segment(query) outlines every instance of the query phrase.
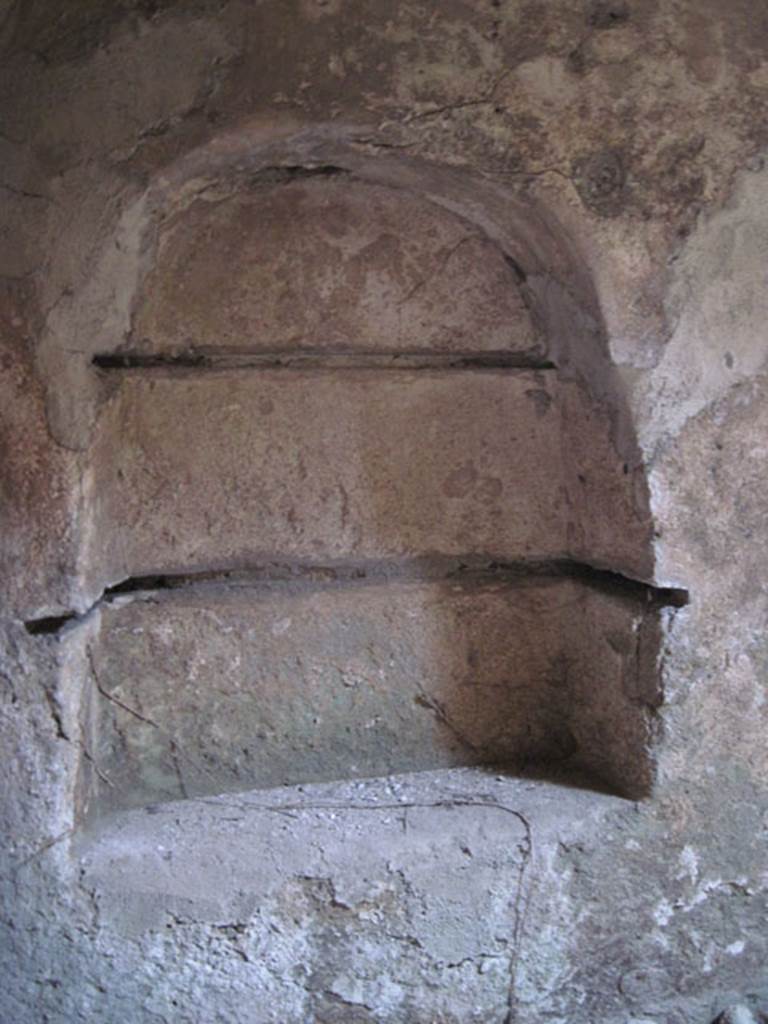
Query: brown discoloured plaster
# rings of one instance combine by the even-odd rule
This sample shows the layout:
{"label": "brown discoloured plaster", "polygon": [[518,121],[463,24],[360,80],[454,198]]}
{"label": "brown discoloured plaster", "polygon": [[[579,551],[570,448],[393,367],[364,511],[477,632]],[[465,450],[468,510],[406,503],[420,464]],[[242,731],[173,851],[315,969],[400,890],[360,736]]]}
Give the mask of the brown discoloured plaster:
{"label": "brown discoloured plaster", "polygon": [[[624,472],[606,436],[606,423],[579,388],[526,371],[317,371],[271,370],[127,374],[102,412],[84,486],[93,524],[81,556],[88,585],[96,591],[127,576],[202,568],[246,567],[265,559],[404,559],[426,554],[458,555],[484,553],[507,561],[568,556],[641,574],[647,562],[647,522],[642,505],[636,502],[632,477]],[[529,394],[536,383],[548,387],[551,403],[543,417]]]}
{"label": "brown discoloured plaster", "polygon": [[497,248],[475,228],[425,202],[377,186],[362,184],[332,167],[273,188],[266,172],[254,177],[251,188],[215,203],[202,199],[164,223],[153,270],[143,282],[129,344],[132,349],[166,352],[213,346],[229,349],[286,351],[295,348],[393,351],[514,351],[535,357],[542,349],[515,274]]}
{"label": "brown discoloured plaster", "polygon": [[[1,510],[3,542],[0,566],[0,598],[6,615],[27,616],[66,605],[71,601],[70,577],[74,570],[73,515],[76,509],[77,493],[72,462],[52,441],[46,422],[43,391],[34,369],[32,349],[35,325],[25,319],[24,288],[5,285],[0,296],[0,379],[2,383],[2,404],[0,408],[0,453],[3,469]],[[18,568],[28,560],[28,568],[22,573]]]}

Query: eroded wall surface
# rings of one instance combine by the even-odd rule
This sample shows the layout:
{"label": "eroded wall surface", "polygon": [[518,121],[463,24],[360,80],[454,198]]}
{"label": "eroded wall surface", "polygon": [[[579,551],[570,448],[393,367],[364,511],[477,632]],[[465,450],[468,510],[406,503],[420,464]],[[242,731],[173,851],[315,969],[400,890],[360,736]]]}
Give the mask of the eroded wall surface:
{"label": "eroded wall surface", "polygon": [[[12,1021],[216,1021],[491,1021],[647,1024],[707,1022],[736,1000],[768,1013],[768,828],[766,687],[766,283],[768,180],[762,157],[768,84],[768,12],[751,2],[561,0],[549,4],[499,0],[426,4],[348,0],[265,0],[259,3],[6,2],[0,5],[0,185],[2,540],[2,873],[0,1017]],[[476,215],[491,239],[523,208],[542,210],[529,247],[521,221],[515,263],[539,246],[529,288],[555,274],[564,292],[546,332],[554,344],[586,316],[567,295],[592,295],[579,372],[590,374],[589,331],[605,339],[615,369],[604,387],[627,405],[638,445],[615,439],[648,474],[656,564],[633,567],[656,585],[688,589],[690,605],[665,615],[655,791],[639,803],[542,781],[456,775],[322,786],[306,794],[183,802],[175,812],[137,810],[114,831],[84,841],[80,826],[81,776],[91,757],[90,711],[76,682],[92,668],[72,633],[31,635],[23,623],[88,610],[102,588],[104,559],[122,557],[119,542],[102,550],[86,530],[87,476],[95,420],[103,399],[88,369],[92,357],[129,337],[136,289],[153,242],[139,228],[168,197],[193,204],[202,181],[266,145],[276,167],[332,164],[339,155],[408,188],[412,165],[429,164],[437,202],[467,212],[461,183],[469,176],[488,192]],[[188,287],[185,336],[206,318],[196,264],[189,260],[159,288]],[[130,515],[133,490],[110,493],[117,514]],[[179,324],[150,321],[144,333],[173,335]],[[97,645],[99,619],[81,623]],[[490,301],[499,281],[483,281]],[[459,268],[452,291],[468,280]]]}

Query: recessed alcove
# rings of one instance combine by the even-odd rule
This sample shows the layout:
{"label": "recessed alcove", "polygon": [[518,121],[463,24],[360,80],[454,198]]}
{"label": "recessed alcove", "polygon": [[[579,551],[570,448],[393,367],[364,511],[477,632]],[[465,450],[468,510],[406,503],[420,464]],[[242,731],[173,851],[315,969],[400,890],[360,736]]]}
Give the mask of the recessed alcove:
{"label": "recessed alcove", "polygon": [[100,390],[84,481],[83,579],[95,606],[82,628],[85,755],[80,775],[86,814],[224,792],[473,766],[558,773],[569,770],[623,795],[641,796],[650,788],[655,710],[661,700],[657,668],[661,610],[674,597],[649,583],[650,525],[641,466],[629,460],[620,396],[579,370],[580,325],[574,318],[573,338],[551,337],[565,322],[544,308],[556,289],[535,287],[523,264],[476,220],[421,193],[324,166],[314,172],[270,171],[201,191],[158,218],[137,284],[129,336],[94,349],[89,370]]}

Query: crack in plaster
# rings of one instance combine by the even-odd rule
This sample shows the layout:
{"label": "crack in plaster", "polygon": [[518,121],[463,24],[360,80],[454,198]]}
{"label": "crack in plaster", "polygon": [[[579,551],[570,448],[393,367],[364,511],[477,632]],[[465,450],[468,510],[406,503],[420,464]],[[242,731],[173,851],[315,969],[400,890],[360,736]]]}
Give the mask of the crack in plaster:
{"label": "crack in plaster", "polygon": [[100,695],[123,711],[155,729],[168,740],[173,764],[179,779],[182,797],[186,798],[185,787],[181,779],[180,771],[178,763],[178,755],[180,755],[196,770],[209,778],[213,778],[210,772],[202,765],[183,750],[172,735],[155,721],[121,700],[105,688],[101,682],[96,668],[91,645],[86,645],[86,655],[95,686]]}
{"label": "crack in plaster", "polygon": [[505,80],[513,73],[514,69],[507,69],[498,76],[490,87],[481,97],[445,104],[428,110],[406,115],[401,119],[401,123],[406,125],[417,121],[462,109],[491,104],[495,102],[496,93]]}

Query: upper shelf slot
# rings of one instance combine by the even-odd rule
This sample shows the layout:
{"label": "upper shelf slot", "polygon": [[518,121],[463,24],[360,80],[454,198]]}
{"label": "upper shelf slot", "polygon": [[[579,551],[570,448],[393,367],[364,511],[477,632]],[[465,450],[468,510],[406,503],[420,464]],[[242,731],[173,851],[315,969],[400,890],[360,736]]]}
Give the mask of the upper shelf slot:
{"label": "upper shelf slot", "polygon": [[380,351],[372,352],[351,348],[333,351],[320,348],[218,351],[209,347],[173,353],[143,349],[100,353],[93,357],[92,364],[102,371],[161,370],[269,369],[305,369],[328,370],[363,369],[380,370],[554,370],[554,362],[531,353],[505,350],[440,352],[430,351]]}

